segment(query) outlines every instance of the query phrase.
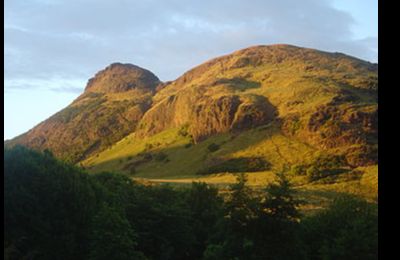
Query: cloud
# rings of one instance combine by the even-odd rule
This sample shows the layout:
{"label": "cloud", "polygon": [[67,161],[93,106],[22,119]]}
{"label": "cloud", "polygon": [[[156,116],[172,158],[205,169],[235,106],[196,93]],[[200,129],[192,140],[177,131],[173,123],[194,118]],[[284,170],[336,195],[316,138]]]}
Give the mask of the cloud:
{"label": "cloud", "polygon": [[56,77],[54,78],[44,78],[46,79],[28,78],[5,79],[5,92],[10,93],[16,91],[37,89],[35,90],[48,90],[56,92],[64,92],[80,94],[83,90],[83,87],[86,82],[86,80],[71,78],[60,78]]}
{"label": "cloud", "polygon": [[158,1],[152,0],[115,0],[111,1],[101,0],[30,0],[5,0],[5,88],[46,88],[61,91],[76,91],[83,90],[85,82],[98,71],[113,62],[129,62],[146,68],[152,71],[163,80],[172,80],[190,68],[211,58],[253,45],[262,44],[285,43],[331,51],[338,51],[376,62],[377,58],[377,38],[369,36],[362,39],[354,39],[352,29],[356,20],[348,13],[334,9],[329,0],[282,0],[278,1],[256,0],[213,0],[193,1],[171,0]]}

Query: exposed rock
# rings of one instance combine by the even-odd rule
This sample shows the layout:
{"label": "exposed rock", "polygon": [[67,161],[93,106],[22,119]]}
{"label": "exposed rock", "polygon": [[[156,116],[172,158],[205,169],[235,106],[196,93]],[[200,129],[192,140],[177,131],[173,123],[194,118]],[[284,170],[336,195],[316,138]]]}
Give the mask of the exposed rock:
{"label": "exposed rock", "polygon": [[152,73],[149,71],[139,67],[131,64],[114,63],[109,66],[103,70],[97,73],[94,77],[89,80],[85,90],[86,91],[108,93],[115,93],[128,91],[134,89],[142,89],[155,90],[156,86],[160,83],[159,79]]}
{"label": "exposed rock", "polygon": [[213,97],[197,95],[192,95],[193,91],[189,91],[186,93],[180,93],[180,95],[172,95],[152,108],[142,119],[140,128],[138,134],[143,136],[152,135],[172,127],[176,127],[188,124],[189,128],[188,130],[196,143],[214,134],[227,132],[231,130],[239,130],[248,129],[260,125],[265,124],[275,117],[275,109],[264,97],[252,96],[224,95]]}

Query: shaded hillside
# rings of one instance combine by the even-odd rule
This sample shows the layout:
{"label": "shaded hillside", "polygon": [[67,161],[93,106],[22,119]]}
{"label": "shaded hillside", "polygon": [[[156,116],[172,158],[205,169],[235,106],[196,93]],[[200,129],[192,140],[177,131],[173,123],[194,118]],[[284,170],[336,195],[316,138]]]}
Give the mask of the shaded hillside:
{"label": "shaded hillside", "polygon": [[151,105],[151,98],[159,81],[155,75],[148,71],[133,65],[116,63],[97,73],[95,77],[89,80],[85,92],[70,105],[24,134],[12,140],[8,144],[23,144],[36,149],[50,149],[56,156],[73,162],[77,162],[96,152],[100,151],[117,141],[134,130],[139,120]]}

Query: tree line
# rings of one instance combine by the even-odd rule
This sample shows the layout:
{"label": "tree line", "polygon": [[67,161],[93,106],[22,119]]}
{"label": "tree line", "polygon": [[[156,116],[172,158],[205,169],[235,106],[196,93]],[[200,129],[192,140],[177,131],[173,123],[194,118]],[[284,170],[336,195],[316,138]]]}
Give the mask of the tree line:
{"label": "tree line", "polygon": [[334,200],[328,208],[308,217],[299,214],[298,206],[303,202],[297,200],[291,185],[284,174],[278,174],[276,182],[266,186],[261,195],[254,196],[252,191],[246,184],[246,176],[239,173],[237,182],[231,185],[227,196],[221,196],[216,188],[204,183],[194,183],[188,188],[176,188],[166,185],[156,185],[146,186],[135,182],[127,176],[108,172],[89,174],[82,169],[58,160],[49,151],[39,152],[17,146],[4,151],[4,255],[5,259],[160,259],[338,259],[377,259],[377,206],[355,197],[341,196]]}

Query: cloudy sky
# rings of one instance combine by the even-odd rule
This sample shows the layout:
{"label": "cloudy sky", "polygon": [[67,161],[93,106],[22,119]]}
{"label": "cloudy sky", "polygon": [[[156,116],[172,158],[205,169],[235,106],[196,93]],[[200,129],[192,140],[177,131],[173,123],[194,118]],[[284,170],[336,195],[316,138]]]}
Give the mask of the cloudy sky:
{"label": "cloudy sky", "polygon": [[338,51],[373,62],[377,62],[377,0],[205,0],[199,1],[187,0],[10,0],[5,0],[5,56],[4,67],[5,119],[4,139],[9,139],[26,131],[67,105],[82,92],[88,79],[101,69],[114,62],[132,63],[150,70],[162,80],[173,80],[187,70],[211,58],[253,45],[284,43],[330,51]]}

